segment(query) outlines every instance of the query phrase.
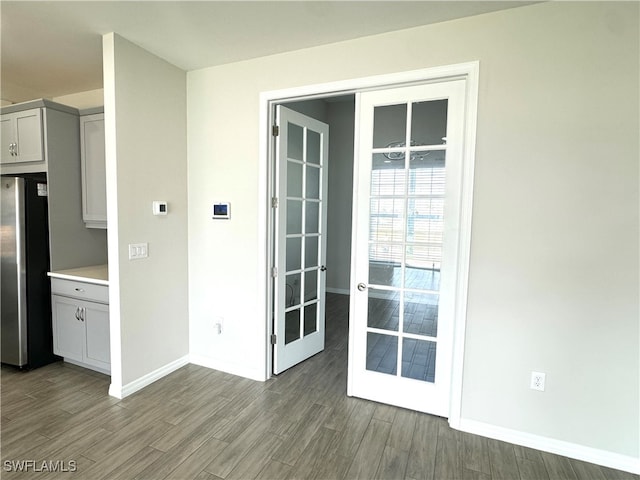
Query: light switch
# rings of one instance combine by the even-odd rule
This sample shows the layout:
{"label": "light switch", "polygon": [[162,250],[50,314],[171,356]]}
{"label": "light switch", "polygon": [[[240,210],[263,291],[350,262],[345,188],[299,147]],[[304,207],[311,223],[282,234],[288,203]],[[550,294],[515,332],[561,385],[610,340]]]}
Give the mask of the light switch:
{"label": "light switch", "polygon": [[129,244],[129,259],[131,260],[135,259],[148,258],[148,243],[138,243],[136,244]]}

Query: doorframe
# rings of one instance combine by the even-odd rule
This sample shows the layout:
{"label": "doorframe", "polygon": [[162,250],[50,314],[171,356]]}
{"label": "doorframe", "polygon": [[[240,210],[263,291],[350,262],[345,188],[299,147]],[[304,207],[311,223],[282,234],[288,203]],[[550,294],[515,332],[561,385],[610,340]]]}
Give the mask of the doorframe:
{"label": "doorframe", "polygon": [[[448,422],[452,427],[458,428],[460,423],[464,358],[464,350],[471,237],[471,222],[473,202],[473,188],[479,79],[479,61],[474,61],[450,65],[302,86],[262,92],[259,96],[259,186],[262,205],[259,209],[259,238],[267,240],[260,248],[264,248],[259,265],[264,273],[264,283],[260,285],[265,303],[265,379],[271,378],[272,367],[271,338],[273,331],[273,279],[271,275],[274,259],[274,225],[272,213],[271,200],[275,193],[275,141],[271,132],[276,104],[292,101],[299,101],[325,98],[367,91],[446,81],[456,79],[465,79],[465,124],[463,154],[463,169],[460,226],[458,249],[459,266],[457,273],[450,405]],[[358,176],[358,160],[354,157],[354,179]],[[357,134],[354,143],[354,156],[358,150]],[[349,357],[353,350],[349,344]],[[359,122],[356,110],[356,127]]]}

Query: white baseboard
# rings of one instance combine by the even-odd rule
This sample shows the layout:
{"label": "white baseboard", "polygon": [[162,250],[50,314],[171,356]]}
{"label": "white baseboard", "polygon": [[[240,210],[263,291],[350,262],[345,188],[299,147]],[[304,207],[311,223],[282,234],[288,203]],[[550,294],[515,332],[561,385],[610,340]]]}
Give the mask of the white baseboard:
{"label": "white baseboard", "polygon": [[463,431],[498,440],[543,451],[607,467],[640,475],[640,458],[636,458],[559,440],[518,431],[468,419],[462,419],[453,427]]}
{"label": "white baseboard", "polygon": [[122,399],[138,391],[159,379],[188,364],[190,356],[186,355],[155,370],[119,388],[111,384],[109,388],[109,395]]}
{"label": "white baseboard", "polygon": [[247,368],[239,365],[220,361],[219,360],[204,356],[191,354],[189,358],[190,363],[220,371],[249,379],[263,382],[266,381],[265,372]]}
{"label": "white baseboard", "polygon": [[325,289],[327,293],[341,294],[344,295],[350,295],[350,291],[348,289],[330,288],[328,287]]}

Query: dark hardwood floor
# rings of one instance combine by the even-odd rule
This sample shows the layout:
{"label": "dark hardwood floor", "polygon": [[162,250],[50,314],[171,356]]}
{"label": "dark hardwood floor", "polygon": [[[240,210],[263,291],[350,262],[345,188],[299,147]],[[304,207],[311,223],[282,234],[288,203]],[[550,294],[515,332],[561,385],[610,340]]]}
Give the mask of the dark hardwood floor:
{"label": "dark hardwood floor", "polygon": [[[349,298],[330,294],[327,311],[327,350],[267,382],[256,382],[190,364],[122,401],[108,396],[109,377],[59,362],[27,373],[2,366],[1,376],[2,478],[13,479],[220,479],[471,479],[475,480],[502,479],[597,479],[638,480],[638,476],[452,430],[444,419],[346,396],[347,335],[346,314]],[[20,461],[32,461],[27,472],[8,471],[20,465]]]}

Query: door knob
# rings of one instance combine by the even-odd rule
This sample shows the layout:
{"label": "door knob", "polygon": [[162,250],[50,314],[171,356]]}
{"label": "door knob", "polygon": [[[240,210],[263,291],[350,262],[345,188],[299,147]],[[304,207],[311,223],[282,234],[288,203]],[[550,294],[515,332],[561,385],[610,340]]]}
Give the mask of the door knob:
{"label": "door knob", "polygon": [[361,291],[365,291],[367,287],[368,286],[364,283],[359,283],[357,286],[358,290]]}

